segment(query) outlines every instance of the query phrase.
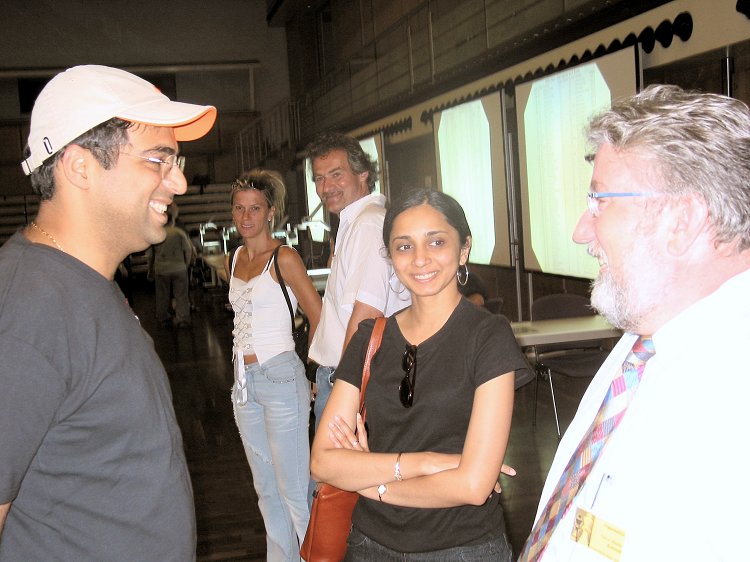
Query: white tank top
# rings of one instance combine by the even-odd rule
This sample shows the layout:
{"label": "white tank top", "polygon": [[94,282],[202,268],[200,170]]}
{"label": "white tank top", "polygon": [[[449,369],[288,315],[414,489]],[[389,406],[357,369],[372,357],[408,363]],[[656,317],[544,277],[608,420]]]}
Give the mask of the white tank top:
{"label": "white tank top", "polygon": [[[233,276],[238,253],[245,250],[241,249],[233,255],[231,266],[231,275],[229,287],[229,300],[234,312],[234,350],[236,355],[240,350],[242,355],[256,355],[260,364],[285,351],[293,351],[295,346],[291,331],[291,327],[289,309],[280,286],[272,277],[273,256],[269,261],[262,273],[246,282]],[[287,285],[288,294],[294,311],[297,306],[297,298]]]}

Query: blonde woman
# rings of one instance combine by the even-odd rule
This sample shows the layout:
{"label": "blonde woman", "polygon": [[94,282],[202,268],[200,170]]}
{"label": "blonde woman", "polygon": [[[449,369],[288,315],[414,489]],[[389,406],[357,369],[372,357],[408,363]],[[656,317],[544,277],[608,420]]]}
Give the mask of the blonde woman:
{"label": "blonde woman", "polygon": [[252,473],[267,536],[267,561],[299,560],[299,545],[303,539],[309,519],[307,492],[309,477],[309,436],[310,385],[305,375],[305,367],[296,354],[288,305],[278,281],[273,261],[277,261],[294,311],[299,303],[309,320],[311,337],[318,324],[322,302],[308,276],[302,260],[296,251],[271,236],[274,217],[282,215],[285,187],[280,175],[272,171],[257,169],[244,174],[233,183],[231,200],[233,221],[244,243],[224,261],[229,284],[229,299],[234,311],[234,345],[235,379],[232,394],[234,413]]}

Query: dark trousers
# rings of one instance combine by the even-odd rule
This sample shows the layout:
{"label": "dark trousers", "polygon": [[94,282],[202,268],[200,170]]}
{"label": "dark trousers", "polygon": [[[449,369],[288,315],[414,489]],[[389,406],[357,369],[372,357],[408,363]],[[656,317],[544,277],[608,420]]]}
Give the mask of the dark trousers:
{"label": "dark trousers", "polygon": [[487,562],[512,562],[512,550],[509,542],[504,534],[496,538],[480,544],[467,546],[460,546],[429,552],[405,553],[392,550],[374,541],[353,527],[347,541],[347,551],[343,562],[449,562],[464,561]]}
{"label": "dark trousers", "polygon": [[184,322],[190,322],[189,284],[188,279],[187,270],[184,271],[155,275],[156,318],[162,323],[170,319],[171,300],[173,296],[175,303],[175,319],[177,323]]}

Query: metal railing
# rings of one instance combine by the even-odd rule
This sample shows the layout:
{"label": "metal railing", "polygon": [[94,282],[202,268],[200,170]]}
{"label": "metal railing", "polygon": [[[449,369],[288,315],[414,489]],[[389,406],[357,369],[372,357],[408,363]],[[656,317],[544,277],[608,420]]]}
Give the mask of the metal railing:
{"label": "metal railing", "polygon": [[235,144],[238,172],[252,168],[285,146],[294,147],[301,138],[301,130],[308,134],[334,127],[340,122],[396,96],[412,92],[420,86],[434,84],[436,76],[479,56],[492,46],[492,37],[505,37],[513,16],[499,9],[502,0],[466,0],[456,5],[446,2],[431,0],[411,12],[352,56],[345,65],[338,67],[324,77],[298,101],[285,100],[255,120],[238,133]]}
{"label": "metal railing", "polygon": [[294,149],[300,138],[299,104],[286,99],[281,102],[240,130],[235,139],[235,152],[238,174],[259,165],[269,156],[277,153],[284,148]]}

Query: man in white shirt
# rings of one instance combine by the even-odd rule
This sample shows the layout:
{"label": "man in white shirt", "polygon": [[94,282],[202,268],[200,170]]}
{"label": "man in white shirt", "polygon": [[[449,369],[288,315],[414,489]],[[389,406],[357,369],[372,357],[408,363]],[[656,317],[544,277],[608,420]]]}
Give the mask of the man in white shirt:
{"label": "man in white shirt", "polygon": [[317,193],[328,211],[339,216],[340,220],[329,275],[324,294],[320,321],[309,350],[309,357],[319,365],[316,375],[317,391],[314,408],[317,425],[331,391],[334,373],[344,349],[362,320],[390,315],[411,303],[409,294],[396,278],[383,247],[382,229],[385,212],[385,196],[373,192],[377,176],[377,168],[355,138],[338,133],[323,133],[307,146],[306,152],[312,163],[312,171]]}
{"label": "man in white shirt", "polygon": [[[557,451],[540,499],[535,527],[520,560],[568,561],[733,560],[748,559],[745,531],[750,494],[747,481],[750,378],[740,354],[750,347],[750,111],[745,104],[722,95],[687,93],[674,86],[658,86],[620,103],[591,122],[587,135],[596,152],[588,210],[583,213],[572,237],[602,264],[592,288],[592,306],[626,333],[595,377]],[[541,553],[527,554],[550,498],[558,497],[557,486],[569,460],[591,426],[613,378],[638,336],[651,336],[656,353],[648,361],[627,412],[610,436]]]}

